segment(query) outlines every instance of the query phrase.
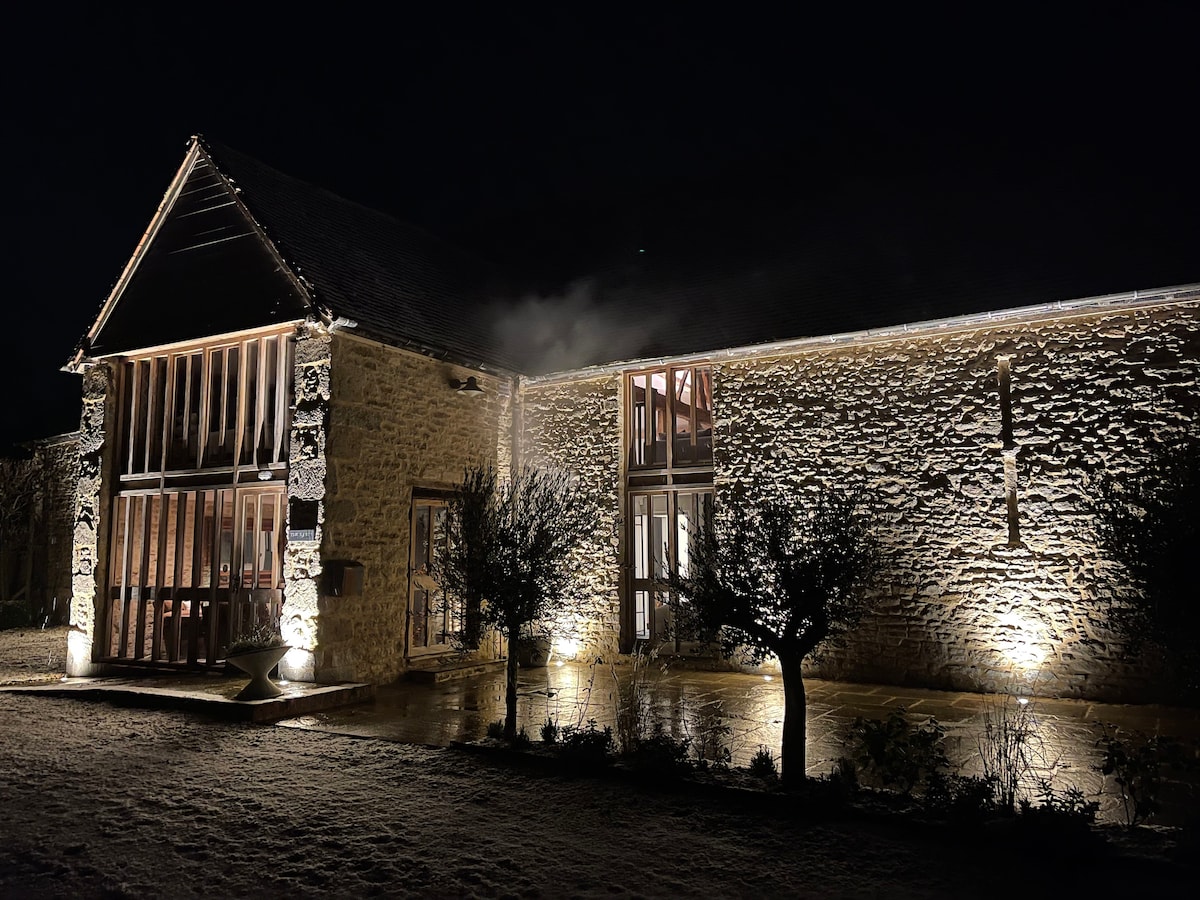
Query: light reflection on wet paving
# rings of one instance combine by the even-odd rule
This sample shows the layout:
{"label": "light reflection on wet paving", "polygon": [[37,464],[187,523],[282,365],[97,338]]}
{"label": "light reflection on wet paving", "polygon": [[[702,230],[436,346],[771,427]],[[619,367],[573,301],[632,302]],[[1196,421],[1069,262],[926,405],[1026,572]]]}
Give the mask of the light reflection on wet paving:
{"label": "light reflection on wet paving", "polygon": [[[1012,696],[971,694],[808,679],[807,688],[807,773],[814,776],[829,773],[839,758],[852,755],[848,741],[855,717],[882,719],[901,706],[915,722],[934,717],[945,728],[947,756],[962,774],[982,774],[979,748],[984,739],[984,716],[1015,715],[1017,700]],[[649,720],[661,722],[664,731],[677,738],[691,737],[693,746],[712,739],[714,724],[729,728],[720,741],[731,753],[733,765],[745,765],[761,746],[778,755],[781,740],[783,693],[781,679],[741,673],[654,669],[644,679]],[[482,738],[488,724],[504,717],[504,673],[500,672],[436,684],[399,683],[379,688],[374,702],[279,722],[286,726],[436,746]],[[1100,723],[1112,723],[1126,731],[1200,741],[1200,711],[1165,707],[1097,704],[1085,701],[1033,699],[1026,712],[1033,717],[1035,738],[1031,743],[1036,778],[1048,778],[1057,791],[1076,786],[1091,799],[1100,792],[1104,779],[1096,769],[1101,757],[1097,744]],[[519,672],[518,721],[536,741],[546,720],[565,726],[616,727],[618,698],[629,689],[632,668],[570,663]],[[1200,795],[1192,784],[1171,784],[1162,822],[1181,819]],[[1103,820],[1116,818],[1119,799],[1110,791],[1101,796]]]}

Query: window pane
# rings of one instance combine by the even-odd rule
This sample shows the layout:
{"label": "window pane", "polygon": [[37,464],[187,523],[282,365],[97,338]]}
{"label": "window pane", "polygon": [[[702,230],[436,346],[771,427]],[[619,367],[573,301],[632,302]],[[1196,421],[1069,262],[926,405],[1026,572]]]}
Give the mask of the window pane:
{"label": "window pane", "polygon": [[634,577],[638,579],[644,579],[649,577],[649,541],[648,498],[644,496],[634,496],[633,501],[633,549]]}
{"label": "window pane", "polygon": [[150,410],[149,434],[150,448],[146,471],[160,471],[162,466],[164,429],[169,411],[171,392],[168,377],[168,365],[167,356],[154,358],[152,374],[153,394]]}
{"label": "window pane", "polygon": [[179,494],[167,494],[162,497],[165,504],[166,521],[165,526],[167,531],[164,544],[164,554],[163,577],[160,588],[175,587],[174,577],[176,558],[176,536],[179,525],[178,519],[179,499]]}
{"label": "window pane", "polygon": [[428,571],[430,559],[429,532],[429,523],[430,507],[423,505],[418,505],[416,509],[415,524],[415,538],[414,547],[415,553],[414,570],[423,573]]}
{"label": "window pane", "polygon": [[639,639],[646,639],[650,638],[649,619],[649,609],[650,597],[647,591],[636,591],[634,600],[635,636]]}
{"label": "window pane", "polygon": [[276,544],[279,532],[277,526],[278,519],[277,506],[281,499],[279,494],[265,494],[262,503],[262,520],[259,551],[259,588],[273,588],[278,586],[275,574],[276,556]]}
{"label": "window pane", "polygon": [[646,463],[660,466],[666,464],[666,443],[668,430],[667,409],[667,384],[665,372],[657,372],[650,375],[650,421],[652,430],[650,452]]}
{"label": "window pane", "polygon": [[147,406],[150,398],[149,385],[150,360],[142,360],[131,364],[131,374],[133,382],[132,395],[135,408],[131,414],[132,450],[128,470],[131,474],[145,471],[146,429]]}
{"label": "window pane", "polygon": [[646,464],[646,440],[647,426],[646,391],[648,375],[634,375],[630,381],[630,420],[629,424],[630,436],[630,450],[629,455],[630,465],[639,466]]}
{"label": "window pane", "polygon": [[232,559],[234,527],[233,493],[230,489],[217,492],[220,497],[220,533],[218,566],[219,576],[218,586],[224,588],[230,586],[230,579]]}
{"label": "window pane", "polygon": [[208,462],[213,465],[225,465],[232,462],[232,437],[235,420],[230,419],[229,395],[236,392],[236,372],[230,372],[230,349],[219,349],[212,352],[210,359],[208,414],[208,431],[206,442]]}
{"label": "window pane", "polygon": [[664,494],[652,495],[651,540],[651,548],[653,572],[655,578],[665,578],[670,561],[669,548],[669,533],[667,507],[668,497]]}
{"label": "window pane", "polygon": [[693,444],[693,436],[692,369],[682,369],[673,371],[674,393],[674,407],[673,411],[674,425],[674,462],[677,464],[693,462],[695,456]]}
{"label": "window pane", "polygon": [[259,347],[257,341],[249,341],[244,346],[243,365],[245,369],[244,382],[245,386],[243,439],[240,462],[245,465],[255,462],[255,449],[261,436],[259,432],[261,408],[259,406]]}
{"label": "window pane", "polygon": [[691,402],[695,411],[695,462],[700,463],[711,463],[713,458],[712,453],[712,434],[713,430],[711,372],[706,368],[697,368],[695,372]]}
{"label": "window pane", "polygon": [[711,519],[712,493],[708,492],[678,494],[676,510],[676,551],[678,558],[678,566],[680,574],[686,576],[692,550],[700,532]]}

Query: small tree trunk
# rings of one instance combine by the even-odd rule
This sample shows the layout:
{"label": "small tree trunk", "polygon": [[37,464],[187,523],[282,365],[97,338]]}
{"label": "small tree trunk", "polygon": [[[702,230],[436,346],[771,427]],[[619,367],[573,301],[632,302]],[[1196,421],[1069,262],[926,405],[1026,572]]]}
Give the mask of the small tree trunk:
{"label": "small tree trunk", "polygon": [[518,664],[517,648],[519,636],[519,627],[509,626],[507,636],[508,652],[506,672],[506,712],[504,728],[504,738],[511,740],[516,737]]}
{"label": "small tree trunk", "polygon": [[780,658],[780,666],[784,692],[784,711],[780,767],[781,771],[781,781],[785,787],[797,785],[804,780],[806,769],[806,697],[801,668],[802,658]]}

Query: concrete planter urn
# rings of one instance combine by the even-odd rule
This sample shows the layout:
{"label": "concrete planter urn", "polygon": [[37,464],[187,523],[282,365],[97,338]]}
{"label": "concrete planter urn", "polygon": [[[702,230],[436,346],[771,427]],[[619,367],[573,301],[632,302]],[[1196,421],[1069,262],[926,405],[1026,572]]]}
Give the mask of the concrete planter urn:
{"label": "concrete planter urn", "polygon": [[291,647],[285,645],[244,651],[226,656],[226,661],[250,676],[251,682],[236,695],[235,699],[244,701],[272,699],[282,694],[282,690],[270,680],[269,674]]}
{"label": "concrete planter urn", "polygon": [[552,653],[552,645],[550,637],[540,636],[521,637],[518,642],[517,653],[518,665],[523,668],[536,668],[545,667],[549,664]]}

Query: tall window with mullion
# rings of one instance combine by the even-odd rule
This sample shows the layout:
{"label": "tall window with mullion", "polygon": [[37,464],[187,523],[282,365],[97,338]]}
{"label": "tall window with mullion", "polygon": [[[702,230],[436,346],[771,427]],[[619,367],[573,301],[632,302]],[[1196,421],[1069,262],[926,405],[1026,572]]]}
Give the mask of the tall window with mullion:
{"label": "tall window with mullion", "polygon": [[631,468],[670,468],[710,465],[712,461],[712,405],[711,372],[706,366],[668,368],[631,375],[629,380],[628,463]]}
{"label": "tall window with mullion", "polygon": [[678,611],[666,588],[667,575],[671,570],[686,576],[692,548],[701,530],[711,519],[713,493],[711,488],[631,493],[631,551],[633,635],[636,640],[649,640],[674,646],[678,650],[686,642],[696,638],[685,622],[679,620]]}
{"label": "tall window with mullion", "polygon": [[677,366],[630,374],[627,380],[627,474],[628,529],[626,543],[628,580],[623,601],[623,644],[627,650],[637,641],[649,641],[665,649],[679,649],[698,638],[678,602],[666,589],[669,571],[686,572],[693,542],[711,517],[713,497],[712,476],[713,445],[712,386],[710,369],[705,366]]}

